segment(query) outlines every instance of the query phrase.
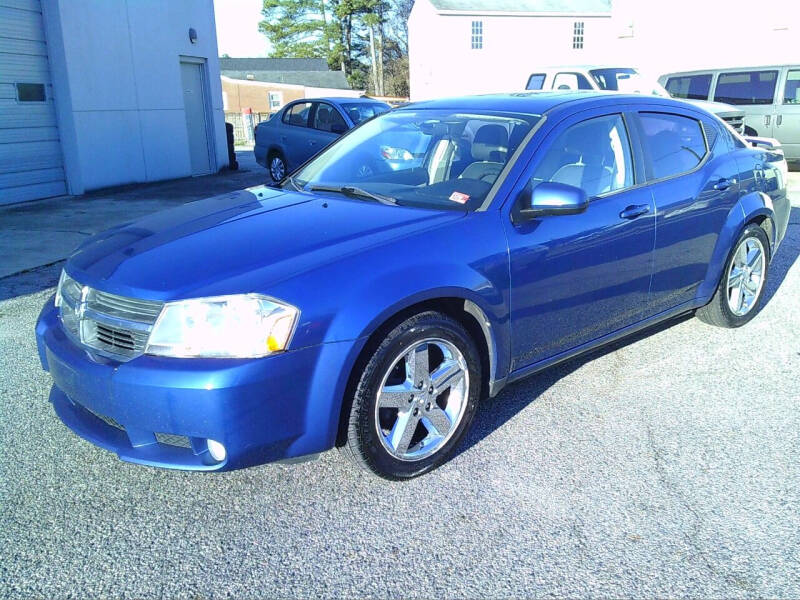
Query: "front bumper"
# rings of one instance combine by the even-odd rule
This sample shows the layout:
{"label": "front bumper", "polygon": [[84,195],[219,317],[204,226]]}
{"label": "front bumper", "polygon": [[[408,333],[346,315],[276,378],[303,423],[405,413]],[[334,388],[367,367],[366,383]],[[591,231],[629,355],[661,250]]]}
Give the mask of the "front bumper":
{"label": "front bumper", "polygon": [[[144,355],[127,362],[119,362],[94,354],[70,340],[62,329],[52,298],[43,309],[36,327],[38,349],[43,368],[51,373],[54,383],[49,397],[59,418],[78,435],[99,446],[115,452],[122,460],[161,467],[194,470],[227,470],[323,452],[334,445],[339,417],[349,359],[357,350],[358,341],[319,345],[261,359],[175,359]],[[216,462],[207,451],[207,439],[221,442],[228,451],[224,460]]]}

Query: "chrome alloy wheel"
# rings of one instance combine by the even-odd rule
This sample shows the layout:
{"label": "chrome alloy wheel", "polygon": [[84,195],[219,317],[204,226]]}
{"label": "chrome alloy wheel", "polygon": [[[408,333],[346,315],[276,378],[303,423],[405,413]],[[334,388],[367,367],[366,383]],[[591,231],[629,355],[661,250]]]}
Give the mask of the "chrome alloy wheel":
{"label": "chrome alloy wheel", "polygon": [[743,316],[750,312],[760,295],[764,280],[766,254],[762,242],[756,237],[749,237],[741,242],[734,255],[727,277],[727,287],[728,305],[732,313],[737,316]]}
{"label": "chrome alloy wheel", "polygon": [[383,378],[378,392],[375,413],[375,423],[382,445],[395,458],[405,461],[417,461],[429,456],[443,447],[456,431],[468,405],[469,383],[469,373],[465,358],[455,345],[442,339],[431,338],[417,342],[398,355]]}
{"label": "chrome alloy wheel", "polygon": [[286,173],[285,163],[281,157],[276,155],[272,159],[270,162],[270,173],[274,181],[279,181],[283,179]]}

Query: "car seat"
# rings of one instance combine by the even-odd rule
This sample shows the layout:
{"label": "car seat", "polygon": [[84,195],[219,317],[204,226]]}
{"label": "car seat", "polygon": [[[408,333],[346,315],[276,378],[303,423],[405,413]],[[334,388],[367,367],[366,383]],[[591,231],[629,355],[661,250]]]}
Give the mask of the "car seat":
{"label": "car seat", "polygon": [[465,168],[459,177],[463,179],[476,179],[492,183],[498,176],[504,165],[508,151],[508,133],[505,127],[497,124],[488,124],[482,126],[476,131],[471,148],[471,154],[474,162]]}

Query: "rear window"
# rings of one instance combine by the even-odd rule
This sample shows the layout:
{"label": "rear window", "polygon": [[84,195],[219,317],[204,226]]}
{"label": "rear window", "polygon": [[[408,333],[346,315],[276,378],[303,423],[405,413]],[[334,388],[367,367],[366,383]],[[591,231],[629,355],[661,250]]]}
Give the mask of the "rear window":
{"label": "rear window", "polygon": [[542,90],[544,85],[545,78],[545,74],[532,74],[529,78],[526,87],[527,90]]}
{"label": "rear window", "polygon": [[669,77],[665,87],[671,96],[677,98],[701,100],[707,100],[709,95],[712,77],[712,74],[700,74],[696,75]]}
{"label": "rear window", "polygon": [[697,120],[679,115],[662,113],[639,113],[644,135],[645,149],[649,157],[652,169],[652,179],[659,179],[685,173],[692,170],[701,163],[707,152],[705,139],[700,124]]}
{"label": "rear window", "polygon": [[772,104],[777,80],[778,72],[774,70],[770,71],[755,71],[731,73],[721,73],[718,78],[714,100],[720,102],[737,105],[755,105]]}

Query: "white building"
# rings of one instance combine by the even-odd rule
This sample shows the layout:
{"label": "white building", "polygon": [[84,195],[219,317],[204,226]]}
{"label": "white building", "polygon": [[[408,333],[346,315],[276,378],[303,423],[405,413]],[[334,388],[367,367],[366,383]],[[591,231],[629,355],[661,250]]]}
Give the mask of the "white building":
{"label": "white building", "polygon": [[773,0],[761,10],[750,0],[535,0],[417,0],[409,18],[410,83],[412,100],[466,94],[523,90],[530,74],[545,66],[595,64],[636,67],[654,78],[667,72],[718,67],[742,67],[773,64],[800,64],[800,0]]}
{"label": "white building", "polygon": [[611,0],[416,0],[408,21],[411,100],[418,100],[437,97],[490,92],[523,90],[529,74],[536,66],[580,63],[600,61],[597,57],[606,52],[605,41],[612,36]]}
{"label": "white building", "polygon": [[79,194],[96,188],[216,172],[228,163],[213,6],[213,0],[0,0],[0,204],[66,194]]}

